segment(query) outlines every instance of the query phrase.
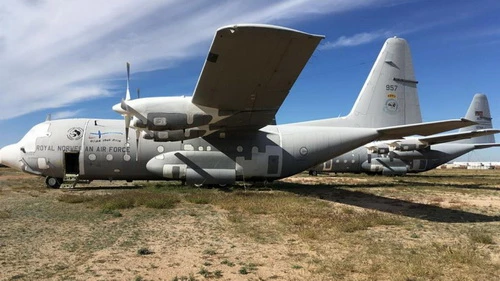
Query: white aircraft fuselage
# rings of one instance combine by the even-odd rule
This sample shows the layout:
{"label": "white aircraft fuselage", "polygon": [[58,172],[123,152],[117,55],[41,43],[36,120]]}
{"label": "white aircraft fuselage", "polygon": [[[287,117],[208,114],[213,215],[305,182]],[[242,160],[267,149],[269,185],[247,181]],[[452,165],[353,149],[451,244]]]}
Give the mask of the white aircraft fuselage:
{"label": "white aircraft fuselage", "polygon": [[174,142],[157,142],[141,138],[137,149],[133,143],[135,139],[135,131],[131,128],[130,135],[131,145],[126,141],[122,120],[96,119],[67,119],[61,120],[46,121],[35,126],[18,143],[7,146],[0,150],[1,163],[22,171],[61,181],[68,174],[78,175],[79,180],[180,180],[187,183],[222,184],[238,181],[270,181],[292,175],[366,143],[378,137],[379,133],[376,129],[364,128],[342,128],[275,125],[267,126],[257,131],[232,133],[228,132],[223,133],[217,132],[209,136]]}

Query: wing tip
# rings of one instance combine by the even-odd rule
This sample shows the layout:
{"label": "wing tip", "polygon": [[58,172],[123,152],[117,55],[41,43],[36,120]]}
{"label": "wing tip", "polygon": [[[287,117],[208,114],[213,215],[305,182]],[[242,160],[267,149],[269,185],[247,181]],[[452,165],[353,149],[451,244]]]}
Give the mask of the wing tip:
{"label": "wing tip", "polygon": [[279,31],[283,31],[306,35],[308,36],[320,38],[322,39],[325,38],[325,35],[314,34],[294,29],[276,25],[264,24],[246,23],[242,23],[240,24],[234,24],[223,26],[217,29],[217,33],[221,31],[228,30],[232,33],[236,32],[239,29],[255,29],[253,28],[262,29],[266,29]]}

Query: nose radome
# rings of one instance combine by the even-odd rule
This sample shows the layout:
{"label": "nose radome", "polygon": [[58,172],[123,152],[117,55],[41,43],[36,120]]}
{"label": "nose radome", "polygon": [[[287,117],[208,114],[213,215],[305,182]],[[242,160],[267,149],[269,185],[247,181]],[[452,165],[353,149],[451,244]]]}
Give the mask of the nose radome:
{"label": "nose radome", "polygon": [[20,161],[20,152],[19,148],[17,144],[14,144],[3,147],[0,151],[0,164],[16,169],[20,170],[22,169]]}

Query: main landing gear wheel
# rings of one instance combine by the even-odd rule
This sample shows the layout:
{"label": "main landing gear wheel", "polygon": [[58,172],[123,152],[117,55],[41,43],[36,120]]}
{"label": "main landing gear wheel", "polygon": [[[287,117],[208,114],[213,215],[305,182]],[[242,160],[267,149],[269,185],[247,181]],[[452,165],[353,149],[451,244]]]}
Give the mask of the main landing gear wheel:
{"label": "main landing gear wheel", "polygon": [[47,187],[56,189],[60,187],[63,181],[61,178],[49,177],[51,176],[47,177],[46,176],[45,182],[47,186]]}
{"label": "main landing gear wheel", "polygon": [[317,176],[318,172],[317,174],[317,171],[313,170],[310,170],[309,173],[309,175],[313,176]]}

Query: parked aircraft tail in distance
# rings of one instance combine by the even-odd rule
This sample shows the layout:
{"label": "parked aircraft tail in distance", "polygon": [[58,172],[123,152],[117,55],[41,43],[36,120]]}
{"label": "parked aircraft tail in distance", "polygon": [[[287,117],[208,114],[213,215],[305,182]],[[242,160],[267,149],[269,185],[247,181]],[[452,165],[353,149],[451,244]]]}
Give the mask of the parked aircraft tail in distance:
{"label": "parked aircraft tail in distance", "polygon": [[[474,131],[474,130],[489,129],[493,128],[492,124],[492,120],[488,100],[486,95],[478,93],[475,94],[466,114],[465,118],[474,121],[478,124],[459,129],[459,132]],[[458,142],[463,143],[475,144],[486,143],[495,143],[495,136],[492,134],[458,141]]]}

